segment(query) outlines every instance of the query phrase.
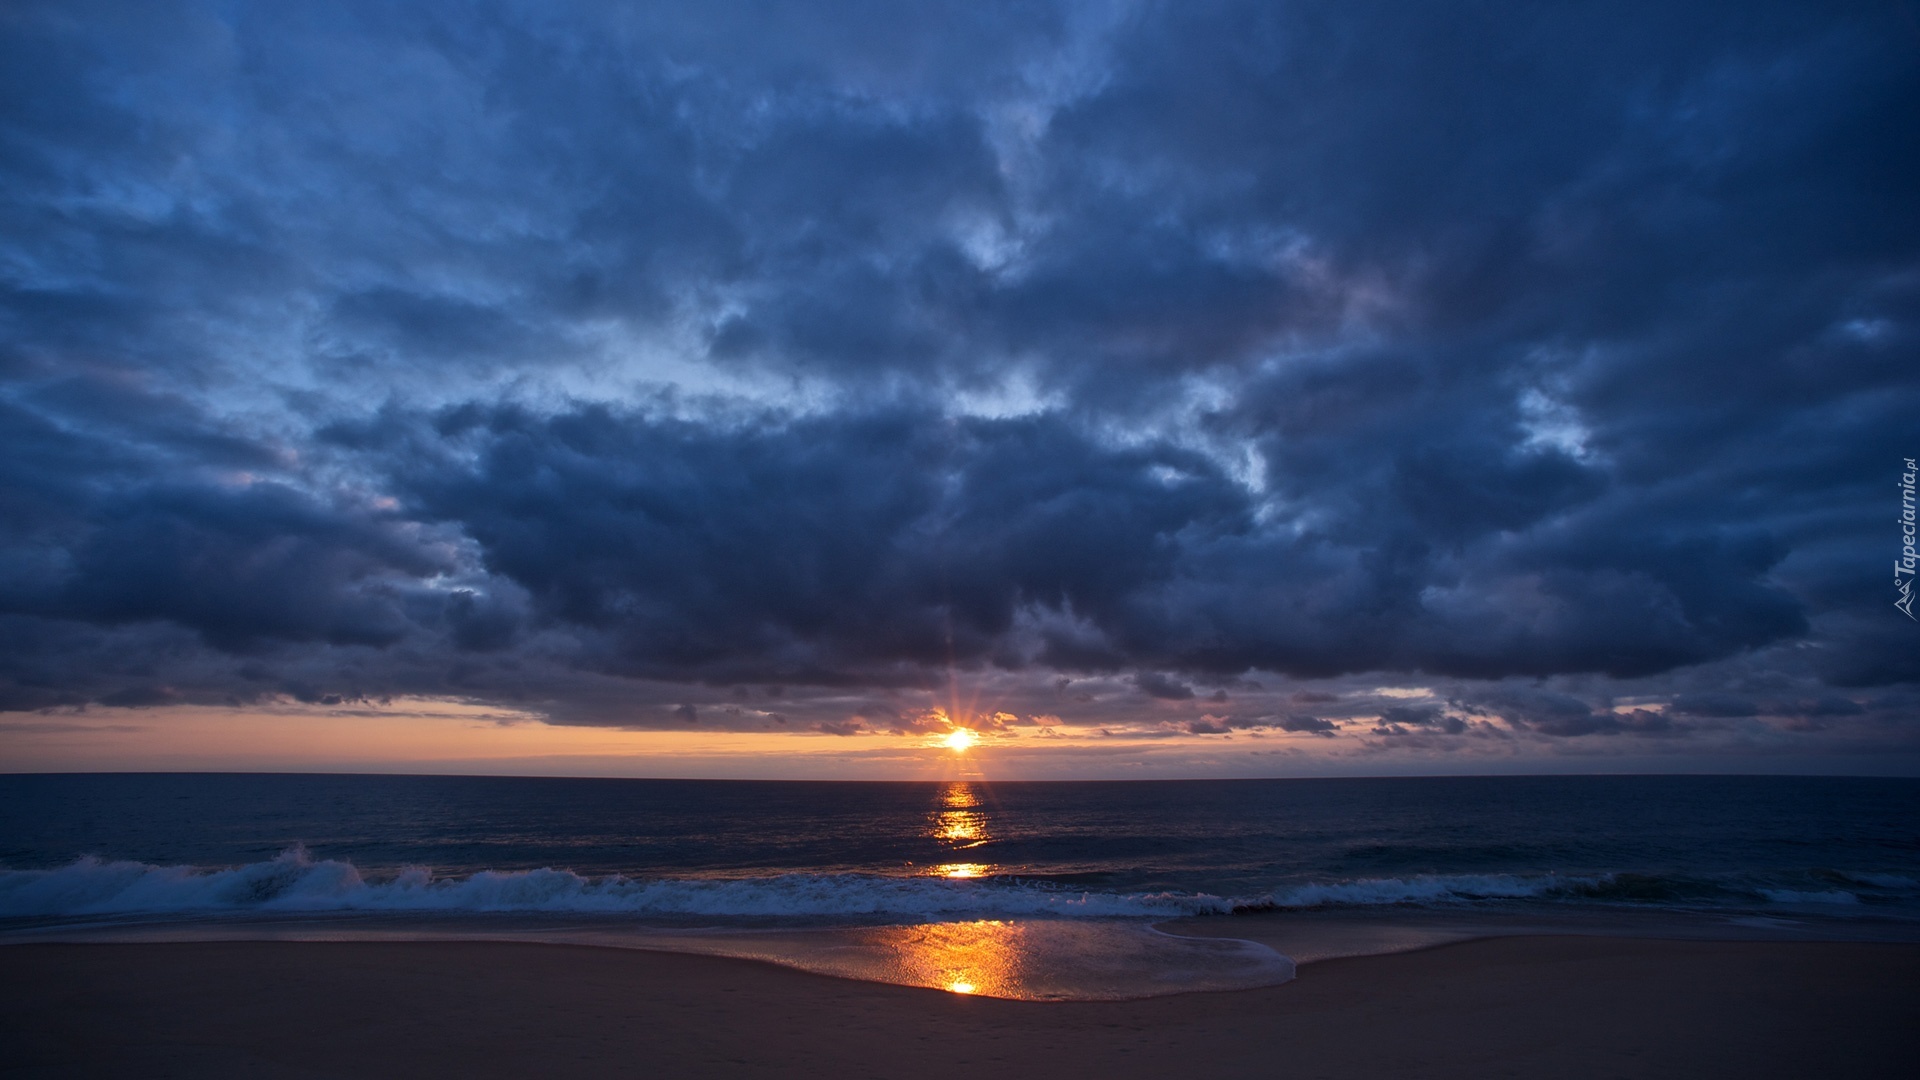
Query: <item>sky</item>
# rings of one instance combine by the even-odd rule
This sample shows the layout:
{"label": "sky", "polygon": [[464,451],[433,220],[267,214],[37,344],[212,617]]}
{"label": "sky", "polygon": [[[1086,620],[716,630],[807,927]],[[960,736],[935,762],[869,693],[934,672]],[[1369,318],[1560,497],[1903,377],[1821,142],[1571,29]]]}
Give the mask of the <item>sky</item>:
{"label": "sky", "polygon": [[1912,3],[835,2],[674,4],[17,0],[0,11],[0,769],[250,768],[889,778],[956,767],[934,744],[958,723],[981,733],[969,768],[1015,777],[1674,771],[1920,772],[1920,624],[1895,604],[1911,577],[1913,459],[1920,451],[1920,7]]}

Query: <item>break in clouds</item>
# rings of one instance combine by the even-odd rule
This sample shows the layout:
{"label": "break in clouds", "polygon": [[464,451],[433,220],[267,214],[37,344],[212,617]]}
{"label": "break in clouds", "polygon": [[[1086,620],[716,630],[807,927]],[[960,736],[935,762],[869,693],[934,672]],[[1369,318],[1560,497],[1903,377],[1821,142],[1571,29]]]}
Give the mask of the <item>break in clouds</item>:
{"label": "break in clouds", "polygon": [[1004,725],[1333,739],[1438,752],[1479,738],[1588,749],[1702,739],[1730,752],[1914,750],[1920,636],[1887,587],[1902,460],[1919,448],[1920,26],[1910,6],[1801,4],[706,4],[694,9],[490,4],[55,4],[12,6],[0,35],[0,709],[455,696],[587,724],[910,731],[955,682]]}

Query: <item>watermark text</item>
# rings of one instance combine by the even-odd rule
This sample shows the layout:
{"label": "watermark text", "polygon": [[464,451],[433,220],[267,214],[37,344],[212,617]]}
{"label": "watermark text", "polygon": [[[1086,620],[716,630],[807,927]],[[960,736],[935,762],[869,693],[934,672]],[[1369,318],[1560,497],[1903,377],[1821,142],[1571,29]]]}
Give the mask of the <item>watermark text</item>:
{"label": "watermark text", "polygon": [[1912,610],[1914,577],[1916,572],[1916,519],[1915,486],[1917,469],[1915,459],[1906,457],[1900,483],[1902,506],[1899,520],[1902,532],[1901,556],[1894,562],[1896,594],[1895,607],[1912,619],[1918,622]]}

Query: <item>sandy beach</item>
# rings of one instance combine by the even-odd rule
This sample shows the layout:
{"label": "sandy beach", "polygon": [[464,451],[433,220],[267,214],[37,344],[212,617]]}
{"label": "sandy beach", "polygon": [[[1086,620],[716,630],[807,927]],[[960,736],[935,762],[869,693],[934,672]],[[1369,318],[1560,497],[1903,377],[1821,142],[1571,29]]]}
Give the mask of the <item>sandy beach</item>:
{"label": "sandy beach", "polygon": [[1907,1077],[1920,1043],[1920,945],[1668,941],[1566,936],[1483,939],[1407,953],[1308,963],[1295,982],[1274,988],[1107,1003],[1022,1003],[830,978],[750,961],[605,948],[506,943],[198,943],[10,946],[0,949],[0,1071],[10,1076],[347,1077],[425,1076],[1012,1077]]}

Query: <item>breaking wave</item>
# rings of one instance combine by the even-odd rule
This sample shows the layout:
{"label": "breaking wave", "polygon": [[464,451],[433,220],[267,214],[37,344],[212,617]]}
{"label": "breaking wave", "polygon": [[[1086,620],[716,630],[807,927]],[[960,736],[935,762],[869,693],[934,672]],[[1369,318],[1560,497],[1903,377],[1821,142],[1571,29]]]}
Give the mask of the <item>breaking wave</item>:
{"label": "breaking wave", "polygon": [[138,914],[376,912],[398,913],[531,912],[680,917],[842,917],[910,916],[935,919],[967,916],[1156,917],[1341,907],[1448,906],[1493,901],[1558,901],[1665,905],[1782,904],[1851,905],[1910,890],[1913,880],[1897,875],[1825,872],[1852,888],[1720,881],[1626,873],[1585,876],[1490,874],[1428,875],[1298,883],[1259,896],[1230,898],[1201,893],[1084,891],[1036,881],[796,873],[734,879],[593,877],[563,869],[487,870],[464,876],[438,876],[424,867],[370,878],[347,860],[317,859],[298,846],[271,860],[227,868],[172,866],[85,858],[53,870],[0,870],[0,917],[103,916]]}
{"label": "breaking wave", "polygon": [[1800,904],[1856,904],[1860,901],[1857,895],[1841,890],[1806,891],[1798,890],[1764,888],[1758,890],[1770,900],[1777,903]]}
{"label": "breaking wave", "polygon": [[313,858],[297,847],[272,860],[222,870],[86,858],[52,871],[0,871],[0,916],[98,915],[212,912],[553,912],[671,916],[818,916],[999,914],[1065,916],[1174,916],[1226,911],[1230,903],[1206,895],[1080,893],[1001,883],[855,875],[788,874],[746,879],[637,879],[616,875],[594,878],[559,869],[478,872],[464,877],[435,877],[430,870],[412,867],[387,880],[370,880],[348,861]]}
{"label": "breaking wave", "polygon": [[1663,906],[1712,907],[1787,904],[1855,905],[1864,902],[1909,899],[1914,880],[1896,875],[1826,871],[1818,875],[1851,883],[1855,888],[1781,887],[1779,882],[1761,883],[1738,877],[1714,878],[1617,872],[1592,875],[1424,875],[1296,885],[1257,900],[1236,902],[1234,909],[1239,912],[1346,906],[1415,905],[1442,906],[1506,900],[1529,900]]}
{"label": "breaking wave", "polygon": [[1277,892],[1268,901],[1277,908],[1443,903],[1495,899],[1524,899],[1550,895],[1564,882],[1554,877],[1527,877],[1503,875],[1424,875],[1407,878],[1380,878],[1331,883],[1310,883]]}

